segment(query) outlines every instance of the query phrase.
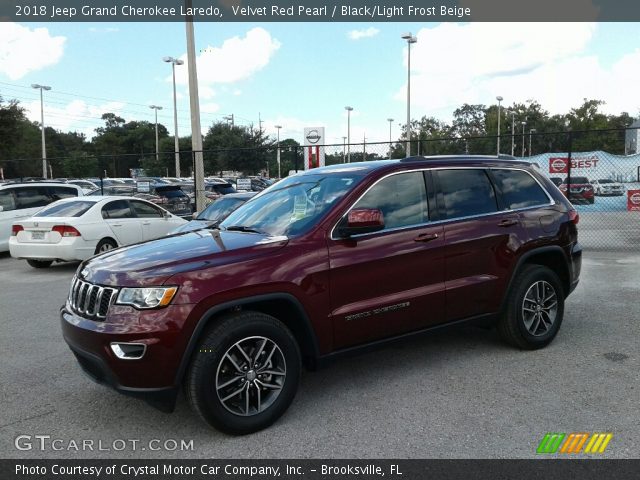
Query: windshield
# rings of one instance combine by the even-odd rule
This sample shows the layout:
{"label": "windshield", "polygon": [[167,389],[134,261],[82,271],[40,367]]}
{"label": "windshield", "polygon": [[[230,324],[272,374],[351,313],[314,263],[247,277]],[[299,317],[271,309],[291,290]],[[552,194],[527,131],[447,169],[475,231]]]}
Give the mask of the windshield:
{"label": "windshield", "polygon": [[245,200],[238,198],[221,198],[210,205],[197,216],[196,220],[215,221],[220,221],[239,206],[247,200]]}
{"label": "windshield", "polygon": [[80,217],[93,206],[96,202],[86,201],[72,201],[58,204],[42,210],[34,215],[37,217]]}
{"label": "windshield", "polygon": [[261,193],[229,215],[220,226],[224,229],[234,230],[253,231],[274,236],[292,236],[304,233],[317,223],[328,210],[360,181],[362,177],[352,174],[312,175],[296,175],[283,180]]}
{"label": "windshield", "polygon": [[597,181],[602,184],[607,183],[615,183],[611,180],[607,179],[601,179]]}

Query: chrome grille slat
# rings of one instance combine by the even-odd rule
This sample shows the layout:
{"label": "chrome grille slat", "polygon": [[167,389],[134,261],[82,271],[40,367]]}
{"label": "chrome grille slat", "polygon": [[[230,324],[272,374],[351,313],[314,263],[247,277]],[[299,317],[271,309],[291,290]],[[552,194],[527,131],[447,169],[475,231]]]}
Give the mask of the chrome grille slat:
{"label": "chrome grille slat", "polygon": [[78,315],[98,321],[104,320],[112,303],[113,303],[117,295],[118,290],[116,288],[108,287],[92,284],[75,276],[71,284],[69,296],[69,303],[72,311]]}

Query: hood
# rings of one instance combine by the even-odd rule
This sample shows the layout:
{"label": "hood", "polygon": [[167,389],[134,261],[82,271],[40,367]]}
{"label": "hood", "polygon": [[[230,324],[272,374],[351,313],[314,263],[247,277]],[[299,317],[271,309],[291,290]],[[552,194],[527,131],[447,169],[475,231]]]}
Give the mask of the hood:
{"label": "hood", "polygon": [[178,273],[223,265],[233,264],[272,253],[288,244],[287,237],[274,237],[267,235],[253,233],[220,231],[216,229],[205,229],[183,234],[179,234],[114,250],[92,258],[80,265],[79,270],[81,277],[93,283],[110,286],[140,286],[161,285],[171,276]]}

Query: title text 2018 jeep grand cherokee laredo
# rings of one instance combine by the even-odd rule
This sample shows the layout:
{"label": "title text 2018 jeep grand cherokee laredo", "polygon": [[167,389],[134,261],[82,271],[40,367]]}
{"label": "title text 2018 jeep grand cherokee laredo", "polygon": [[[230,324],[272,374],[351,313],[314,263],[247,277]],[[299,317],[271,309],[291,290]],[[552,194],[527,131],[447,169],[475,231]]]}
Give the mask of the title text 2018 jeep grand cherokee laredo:
{"label": "title text 2018 jeep grand cherokee laredo", "polygon": [[468,320],[495,320],[502,338],[523,350],[544,347],[556,336],[563,317],[564,300],[577,285],[581,263],[581,248],[577,240],[578,214],[556,187],[526,163],[485,157],[413,157],[398,161],[387,160],[320,168],[284,179],[244,204],[214,230],[207,229],[113,250],[80,264],[61,314],[64,337],[87,374],[126,393],[160,395],[172,406],[181,385],[193,409],[209,424],[229,433],[247,433],[266,427],[284,413],[296,393],[302,364],[312,367],[339,354],[380,341]]}

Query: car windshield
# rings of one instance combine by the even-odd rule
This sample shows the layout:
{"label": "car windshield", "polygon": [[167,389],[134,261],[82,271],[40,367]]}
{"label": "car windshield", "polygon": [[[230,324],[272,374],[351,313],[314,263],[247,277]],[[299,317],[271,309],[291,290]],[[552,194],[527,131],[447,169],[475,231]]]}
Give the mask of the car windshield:
{"label": "car windshield", "polygon": [[250,200],[228,216],[219,226],[223,229],[262,233],[274,236],[293,236],[305,233],[338,201],[360,181],[362,177],[351,173],[339,174],[327,175],[296,175],[283,180]]}
{"label": "car windshield", "polygon": [[211,204],[196,217],[196,220],[211,221],[218,221],[224,218],[246,201],[239,198],[221,198]]}
{"label": "car windshield", "polygon": [[34,215],[36,217],[80,217],[90,209],[96,203],[89,201],[80,201],[75,201],[60,203],[44,209]]}

